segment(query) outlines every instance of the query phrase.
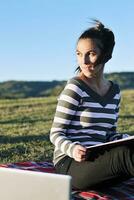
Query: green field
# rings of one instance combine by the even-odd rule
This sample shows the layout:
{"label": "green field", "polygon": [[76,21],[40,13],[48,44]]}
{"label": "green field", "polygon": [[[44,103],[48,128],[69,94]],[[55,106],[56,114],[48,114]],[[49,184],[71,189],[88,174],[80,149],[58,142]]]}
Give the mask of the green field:
{"label": "green field", "polygon": [[[4,163],[26,161],[42,161],[52,159],[52,155],[53,147],[49,141],[49,131],[51,127],[52,121],[54,114],[57,101],[55,97],[47,97],[43,98],[33,98],[13,100],[0,100],[0,163]],[[126,90],[122,92],[122,99],[118,127],[118,131],[123,133],[127,133],[133,135],[134,133],[134,90]]]}

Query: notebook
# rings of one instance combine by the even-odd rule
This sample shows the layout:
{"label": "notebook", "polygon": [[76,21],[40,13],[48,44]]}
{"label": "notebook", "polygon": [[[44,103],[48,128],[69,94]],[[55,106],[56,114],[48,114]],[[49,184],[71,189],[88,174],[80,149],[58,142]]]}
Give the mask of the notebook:
{"label": "notebook", "polygon": [[0,199],[5,200],[56,200],[54,199],[63,200],[70,200],[71,198],[71,176],[65,175],[54,174],[39,172],[28,171],[16,169],[2,168],[0,168]]}
{"label": "notebook", "polygon": [[120,139],[104,143],[102,143],[95,145],[87,147],[87,154],[88,152],[90,153],[92,151],[106,150],[111,148],[123,145],[134,145],[134,136],[130,136],[123,139]]}

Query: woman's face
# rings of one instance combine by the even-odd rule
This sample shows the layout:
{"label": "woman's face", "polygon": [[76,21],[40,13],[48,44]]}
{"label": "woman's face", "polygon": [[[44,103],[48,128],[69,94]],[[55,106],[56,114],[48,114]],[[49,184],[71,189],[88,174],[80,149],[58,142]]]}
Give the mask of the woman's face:
{"label": "woman's face", "polygon": [[101,42],[97,39],[80,39],[77,44],[76,52],[78,65],[80,66],[81,72],[83,74],[88,78],[93,77],[98,73],[103,70],[103,66],[102,64],[98,64],[98,66],[96,63],[101,54],[101,49],[99,48],[103,46],[102,45]]}

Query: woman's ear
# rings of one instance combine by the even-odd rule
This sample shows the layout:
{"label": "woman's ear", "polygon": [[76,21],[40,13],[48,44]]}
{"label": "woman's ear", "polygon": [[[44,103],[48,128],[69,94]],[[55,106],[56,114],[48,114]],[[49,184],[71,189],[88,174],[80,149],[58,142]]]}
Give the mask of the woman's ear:
{"label": "woman's ear", "polygon": [[104,64],[109,61],[112,57],[113,47],[114,49],[114,44],[110,47],[105,48],[109,50],[103,50],[99,59],[100,61],[100,63]]}
{"label": "woman's ear", "polygon": [[105,63],[109,61],[112,57],[113,47],[114,49],[115,41],[114,43],[107,46],[102,54],[103,54],[102,59],[103,63]]}
{"label": "woman's ear", "polygon": [[105,63],[104,64],[109,61],[112,57],[112,56],[111,52],[110,54],[108,53],[104,53],[106,54],[103,54],[101,59],[101,63]]}

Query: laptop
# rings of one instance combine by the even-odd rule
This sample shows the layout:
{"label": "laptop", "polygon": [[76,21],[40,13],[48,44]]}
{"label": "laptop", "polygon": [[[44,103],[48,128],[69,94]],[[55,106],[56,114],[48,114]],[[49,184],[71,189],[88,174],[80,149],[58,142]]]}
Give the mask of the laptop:
{"label": "laptop", "polygon": [[39,172],[28,171],[10,168],[1,168],[0,166],[0,199],[3,200],[71,200],[71,176],[65,175],[54,174]]}

